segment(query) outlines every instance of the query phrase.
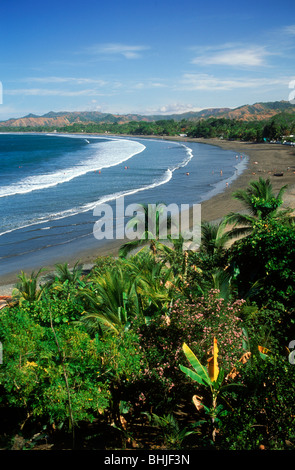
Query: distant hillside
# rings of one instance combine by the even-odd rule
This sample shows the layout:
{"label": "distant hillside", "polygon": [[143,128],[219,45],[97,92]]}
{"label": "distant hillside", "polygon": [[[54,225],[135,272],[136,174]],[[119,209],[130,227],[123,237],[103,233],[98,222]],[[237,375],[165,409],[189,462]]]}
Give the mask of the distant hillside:
{"label": "distant hillside", "polygon": [[131,121],[142,122],[140,121],[151,122],[162,120],[173,120],[178,122],[182,120],[193,121],[198,121],[212,117],[217,118],[225,118],[245,121],[262,120],[266,120],[282,112],[295,112],[295,106],[286,101],[275,101],[277,102],[257,103],[250,105],[244,105],[234,109],[226,108],[212,108],[206,109],[196,112],[189,112],[180,114],[160,115],[152,115],[148,116],[133,114],[120,115],[107,113],[95,112],[50,112],[42,116],[30,114],[21,118],[15,118],[0,122],[0,127],[24,128],[29,127],[40,127],[56,128],[68,126],[77,123],[108,123],[106,124],[114,123],[123,124]]}
{"label": "distant hillside", "polygon": [[106,122],[110,123],[119,121],[117,117],[113,115],[96,112],[50,112],[42,116],[39,116],[31,114],[21,118],[11,119],[4,121],[0,122],[0,127],[35,127],[39,126],[50,127],[60,127],[69,126],[75,123],[80,123],[82,122],[87,123],[96,122],[94,123]]}
{"label": "distant hillside", "polygon": [[285,101],[281,101],[279,102],[257,103],[250,105],[245,105],[219,114],[218,117],[222,117],[232,119],[247,121],[260,120],[264,120],[269,119],[274,116],[282,112],[295,112],[295,106]]}

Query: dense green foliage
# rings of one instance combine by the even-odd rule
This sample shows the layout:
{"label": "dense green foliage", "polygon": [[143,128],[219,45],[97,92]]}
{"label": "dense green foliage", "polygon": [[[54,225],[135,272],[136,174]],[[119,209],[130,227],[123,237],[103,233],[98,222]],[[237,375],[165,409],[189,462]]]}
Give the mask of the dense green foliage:
{"label": "dense green foliage", "polygon": [[[150,135],[159,136],[173,136],[185,134],[189,137],[204,138],[220,138],[234,140],[253,141],[257,142],[282,140],[286,141],[295,142],[294,138],[292,137],[295,133],[295,113],[283,110],[271,118],[259,120],[254,117],[253,120],[248,120],[211,117],[212,118],[194,120],[186,119],[178,120],[162,118],[164,119],[149,122],[145,121],[132,121],[124,123],[112,122],[88,123],[86,122],[74,123],[68,126],[56,127],[55,131],[59,132],[82,133],[97,133],[117,135],[126,135],[146,136]],[[48,132],[50,128],[42,126],[37,126],[33,127],[2,127],[2,132]]]}
{"label": "dense green foliage", "polygon": [[[90,273],[86,274],[78,264],[71,271],[67,265],[57,265],[55,275],[40,282],[40,273],[28,276],[21,272],[15,291],[13,303],[0,311],[0,340],[3,346],[3,362],[0,366],[0,386],[1,446],[10,449],[14,444],[13,435],[23,436],[22,448],[37,447],[33,436],[39,435],[54,446],[60,437],[71,436],[70,446],[95,449],[134,446],[151,449],[160,446],[172,449],[295,449],[295,408],[293,394],[295,367],[290,359],[288,347],[295,336],[294,292],[295,233],[293,219],[278,216],[283,199],[273,194],[267,182],[260,180],[248,187],[257,190],[255,202],[258,207],[246,236],[226,248],[231,235],[224,220],[220,225],[203,224],[201,248],[195,252],[183,250],[182,240],[165,245],[155,237],[153,246],[148,245],[133,255],[124,250],[120,258],[104,257],[98,258]],[[207,371],[208,359],[212,360],[214,337],[218,346],[219,378],[211,382]],[[188,345],[193,365],[206,377],[204,383],[192,369],[184,353],[184,344]],[[270,211],[260,212],[266,201],[271,201]],[[267,187],[269,199],[262,195]],[[10,433],[3,427],[8,421]],[[149,429],[148,438],[141,431]],[[80,434],[86,428],[83,441]]]}

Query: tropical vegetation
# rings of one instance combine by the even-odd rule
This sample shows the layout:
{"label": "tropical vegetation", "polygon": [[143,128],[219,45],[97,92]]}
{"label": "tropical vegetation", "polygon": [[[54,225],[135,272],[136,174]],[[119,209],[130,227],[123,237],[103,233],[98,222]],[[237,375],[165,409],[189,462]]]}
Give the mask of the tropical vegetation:
{"label": "tropical vegetation", "polygon": [[[277,141],[295,143],[295,115],[293,107],[289,110],[285,103],[279,103],[278,113],[271,117],[260,119],[256,116],[255,111],[244,118],[214,117],[191,118],[187,117],[179,118],[172,118],[163,116],[163,118],[149,121],[139,120],[132,120],[125,122],[120,122],[119,118],[108,116],[105,122],[84,122],[83,120],[67,125],[54,127],[54,132],[79,133],[83,133],[87,134],[96,133],[116,135],[157,136],[172,136],[183,135],[194,138],[221,138],[225,140],[235,140],[259,142],[269,141],[273,143]],[[52,132],[53,128],[49,126],[40,125],[20,127],[10,126],[5,126],[3,122],[1,128],[3,132]]]}
{"label": "tropical vegetation", "polygon": [[219,224],[203,223],[200,248],[195,251],[188,250],[181,239],[170,238],[166,244],[159,237],[158,217],[152,239],[148,240],[145,223],[141,240],[122,249],[118,258],[110,256],[98,258],[90,272],[85,272],[78,262],[71,270],[67,264],[56,265],[56,272],[50,277],[44,276],[42,271],[28,275],[21,272],[10,303],[0,311],[0,338],[3,354],[0,370],[0,447],[7,449],[137,449],[295,450],[294,361],[290,360],[295,337],[295,231],[291,211],[282,210],[284,188],[276,195],[268,180],[259,179],[234,196],[244,203],[245,213],[228,215]]}

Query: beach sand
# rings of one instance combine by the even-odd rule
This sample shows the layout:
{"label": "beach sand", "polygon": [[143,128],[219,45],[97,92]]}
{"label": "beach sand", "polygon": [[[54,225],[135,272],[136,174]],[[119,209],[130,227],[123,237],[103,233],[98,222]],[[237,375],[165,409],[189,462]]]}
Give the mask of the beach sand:
{"label": "beach sand", "polygon": [[[274,191],[278,191],[283,185],[287,184],[288,188],[284,196],[284,205],[295,209],[295,148],[286,145],[263,143],[253,143],[234,141],[226,141],[218,139],[192,139],[180,137],[168,137],[164,136],[165,140],[194,142],[219,146],[224,149],[236,152],[239,158],[242,153],[249,157],[248,165],[241,175],[236,179],[221,193],[216,195],[210,199],[203,202],[201,206],[202,216],[202,221],[217,221],[232,211],[242,211],[243,207],[240,202],[232,198],[232,192],[238,189],[245,189],[251,180],[258,180],[260,176],[265,179],[270,178]],[[95,260],[99,256],[113,255],[116,256],[123,241],[114,241],[107,244],[94,252],[89,250],[82,253],[78,253],[75,257],[67,261],[71,267],[79,260],[84,266],[89,267]],[[4,277],[0,277],[0,295],[10,295],[13,286],[17,280],[17,273]],[[48,266],[45,271],[50,271],[54,270],[54,266]],[[273,176],[281,173],[283,176]]]}
{"label": "beach sand", "polygon": [[[241,152],[249,157],[249,162],[247,167],[243,172],[225,191],[202,203],[202,220],[212,221],[220,219],[230,212],[234,212],[243,210],[243,205],[232,197],[232,193],[238,189],[245,189],[251,180],[258,180],[260,176],[265,179],[269,178],[276,193],[283,185],[289,185],[284,195],[284,207],[288,206],[295,209],[295,149],[289,146],[277,144],[260,143],[262,144],[231,141],[225,141],[213,139],[195,139],[195,141],[219,146],[224,149],[236,151],[238,156]],[[276,174],[282,174],[282,176],[273,176]]]}

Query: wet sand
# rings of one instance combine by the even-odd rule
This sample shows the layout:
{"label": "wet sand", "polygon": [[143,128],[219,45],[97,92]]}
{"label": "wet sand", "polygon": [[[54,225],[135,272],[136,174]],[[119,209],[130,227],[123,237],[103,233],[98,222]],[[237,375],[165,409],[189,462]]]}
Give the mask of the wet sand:
{"label": "wet sand", "polygon": [[[283,185],[287,184],[288,188],[284,196],[284,206],[295,208],[295,148],[286,145],[263,143],[260,144],[235,141],[225,141],[218,139],[192,139],[180,137],[170,137],[164,136],[165,140],[194,142],[219,146],[224,149],[236,152],[239,159],[241,153],[246,154],[249,158],[248,166],[238,178],[221,193],[203,202],[201,208],[203,221],[215,221],[219,220],[231,211],[239,211],[244,209],[240,202],[233,199],[232,192],[238,189],[245,189],[248,185],[250,181],[259,179],[259,177],[265,178],[270,178],[272,184],[275,191],[278,191]],[[73,266],[78,259],[84,266],[91,266],[97,257],[101,256],[112,255],[116,256],[123,241],[114,241],[108,243],[103,247],[94,251],[91,250],[80,253],[70,260],[63,260],[68,262],[69,266]],[[9,295],[10,292],[17,279],[17,273],[2,278],[0,274],[0,295]],[[54,270],[54,266],[47,266],[46,271]],[[275,174],[282,174],[282,176],[275,176]],[[151,138],[155,139],[155,135]]]}
{"label": "wet sand", "polygon": [[[236,151],[238,156],[242,152],[249,156],[249,163],[247,167],[239,177],[222,193],[215,196],[202,204],[202,219],[209,221],[217,220],[223,217],[230,212],[243,210],[242,204],[238,201],[232,198],[232,192],[238,189],[245,189],[251,180],[258,180],[260,176],[264,179],[269,178],[276,193],[283,185],[289,185],[284,195],[284,206],[295,208],[295,148],[289,146],[277,144],[264,144],[248,143],[232,141],[224,141],[212,139],[194,139],[196,141],[213,145],[217,145],[224,149]],[[275,174],[282,174],[282,176],[275,176]]]}

